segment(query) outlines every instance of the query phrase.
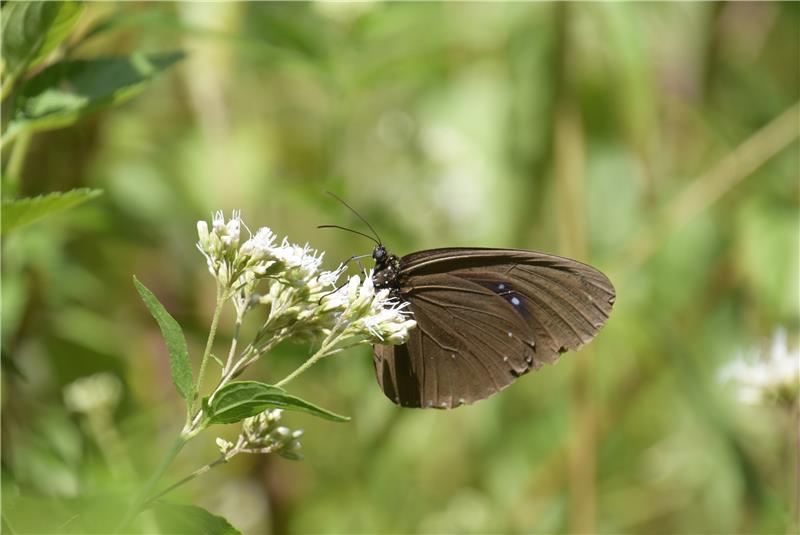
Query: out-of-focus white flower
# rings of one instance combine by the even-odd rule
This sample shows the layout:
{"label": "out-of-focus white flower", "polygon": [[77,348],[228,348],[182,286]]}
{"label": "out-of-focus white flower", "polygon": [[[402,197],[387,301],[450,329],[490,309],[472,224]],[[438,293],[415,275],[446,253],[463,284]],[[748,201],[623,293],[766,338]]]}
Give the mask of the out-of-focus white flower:
{"label": "out-of-focus white flower", "polygon": [[743,403],[753,405],[773,402],[795,404],[800,396],[800,348],[789,348],[786,330],[778,329],[774,335],[768,352],[751,351],[746,355],[741,355],[719,370],[718,378],[721,382],[732,384],[736,387],[737,398]]}
{"label": "out-of-focus white flower", "polygon": [[63,394],[65,404],[69,410],[76,412],[90,413],[100,410],[113,410],[119,402],[121,395],[121,383],[117,376],[106,372],[101,372],[92,375],[80,378],[65,386]]}

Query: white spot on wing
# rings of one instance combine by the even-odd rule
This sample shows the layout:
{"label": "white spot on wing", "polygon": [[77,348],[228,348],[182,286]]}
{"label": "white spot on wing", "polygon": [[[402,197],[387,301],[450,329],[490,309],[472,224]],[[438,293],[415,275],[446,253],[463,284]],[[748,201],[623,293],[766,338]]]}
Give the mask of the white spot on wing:
{"label": "white spot on wing", "polygon": [[502,284],[502,283],[498,285],[498,290],[504,290],[505,288],[505,284]]}
{"label": "white spot on wing", "polygon": [[511,332],[506,333],[508,334],[508,337],[513,337],[513,333]]}
{"label": "white spot on wing", "polygon": [[517,306],[520,305],[520,300],[516,297],[512,297],[511,301],[513,305]]}

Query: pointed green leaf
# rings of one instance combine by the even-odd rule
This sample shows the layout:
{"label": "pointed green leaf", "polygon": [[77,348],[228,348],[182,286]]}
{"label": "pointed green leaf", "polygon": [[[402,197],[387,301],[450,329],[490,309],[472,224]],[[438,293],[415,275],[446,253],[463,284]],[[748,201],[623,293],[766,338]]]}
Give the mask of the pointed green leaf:
{"label": "pointed green leaf", "polygon": [[85,8],[82,2],[70,1],[48,2],[33,2],[15,1],[4,4],[2,8],[2,56],[4,64],[4,83],[11,82],[27,70],[36,66],[68,36]]}
{"label": "pointed green leaf", "polygon": [[168,349],[172,379],[178,392],[187,402],[187,407],[191,403],[193,396],[193,387],[192,374],[187,345],[181,327],[151,292],[134,276],[133,281],[142,299],[159,326]]}
{"label": "pointed green leaf", "polygon": [[6,234],[15,229],[34,222],[45,217],[68,209],[83,203],[100,195],[103,191],[95,189],[82,188],[64,192],[57,192],[31,198],[2,201],[2,212],[0,216],[0,234]]}
{"label": "pointed green leaf", "polygon": [[254,381],[242,381],[228,384],[218,391],[209,405],[209,413],[210,423],[234,423],[258,414],[268,409],[276,408],[306,412],[315,416],[333,421],[340,422],[348,421],[349,417],[339,415],[321,408],[297,397],[288,394],[281,388]]}
{"label": "pointed green leaf", "polygon": [[201,535],[241,535],[240,531],[235,528],[223,517],[215,515],[204,509],[196,506],[170,503],[160,501],[153,504],[151,508],[155,513],[157,521],[162,533]]}
{"label": "pointed green leaf", "polygon": [[160,73],[182,58],[180,51],[166,54],[148,55],[139,53],[124,57],[95,58],[87,60],[68,60],[57,62],[26,82],[21,88],[15,99],[12,116],[5,135],[6,142],[24,131],[38,131],[66,127],[94,111],[126,101],[141,91]]}

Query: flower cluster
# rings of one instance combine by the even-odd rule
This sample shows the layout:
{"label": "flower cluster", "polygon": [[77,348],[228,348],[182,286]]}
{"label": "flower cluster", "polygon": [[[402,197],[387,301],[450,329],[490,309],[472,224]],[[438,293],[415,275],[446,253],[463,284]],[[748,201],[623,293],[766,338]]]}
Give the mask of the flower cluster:
{"label": "flower cluster", "polygon": [[300,438],[303,433],[302,429],[293,431],[283,426],[277,425],[283,412],[279,409],[265,411],[255,416],[245,419],[242,426],[242,432],[235,443],[217,437],[216,442],[220,452],[227,460],[239,453],[277,453],[286,459],[297,460],[302,459],[302,455],[299,451],[301,447]]}
{"label": "flower cluster", "polygon": [[226,222],[222,212],[218,211],[214,214],[210,231],[207,221],[198,221],[197,226],[199,239],[197,246],[206,258],[210,273],[215,277],[223,288],[229,289],[264,276],[267,270],[274,262],[267,258],[275,239],[274,234],[267,228],[262,228],[244,243],[240,244],[242,223],[239,211],[234,211],[231,218]]}
{"label": "flower cluster", "polygon": [[324,254],[309,247],[292,244],[285,238],[278,244],[274,233],[268,227],[261,228],[251,237],[242,243],[240,233],[243,224],[238,211],[227,222],[222,213],[216,212],[210,230],[207,222],[201,221],[197,224],[199,239],[197,246],[206,258],[210,272],[233,300],[240,318],[250,308],[258,304],[266,307],[266,318],[260,333],[265,338],[281,332],[310,337],[336,335],[338,347],[347,347],[364,342],[398,344],[407,341],[408,331],[416,325],[406,308],[407,304],[390,298],[388,290],[374,291],[371,272],[362,279],[354,275],[343,287],[337,288],[337,282],[345,271],[343,265],[332,271],[321,270]]}
{"label": "flower cluster", "polygon": [[781,329],[774,334],[769,350],[762,355],[758,350],[747,356],[742,355],[721,369],[718,376],[720,381],[735,385],[738,400],[743,403],[753,405],[775,402],[792,406],[800,399],[800,348],[789,349],[786,331]]}
{"label": "flower cluster", "polygon": [[364,342],[391,344],[401,344],[407,341],[410,329],[416,327],[416,322],[410,317],[410,313],[407,309],[408,303],[399,301],[391,296],[388,289],[383,289],[376,292],[372,280],[372,270],[362,279],[357,276],[352,276],[346,285],[330,296],[327,306],[339,312],[336,323],[342,330],[341,337],[346,346]]}

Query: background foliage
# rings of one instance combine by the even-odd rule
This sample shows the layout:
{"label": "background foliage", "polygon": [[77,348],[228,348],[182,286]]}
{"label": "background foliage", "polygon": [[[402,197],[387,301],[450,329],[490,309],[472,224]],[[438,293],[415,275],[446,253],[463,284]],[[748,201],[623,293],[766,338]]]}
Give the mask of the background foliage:
{"label": "background foliage", "polygon": [[[5,73],[21,81],[4,102],[2,291],[4,528],[28,533],[77,529],[70,521],[87,496],[124,495],[156,464],[181,424],[181,402],[172,387],[165,347],[130,279],[135,272],[185,328],[191,354],[200,354],[214,300],[213,284],[195,247],[195,222],[216,209],[242,209],[246,221],[328,251],[329,267],[355,253],[369,253],[371,244],[356,236],[314,229],[325,222],[360,227],[351,214],[322,193],[334,190],[365,214],[394,253],[451,245],[509,246],[552,251],[592,262],[609,275],[619,293],[610,322],[591,346],[527,377],[491,400],[449,412],[398,409],[375,386],[369,352],[353,351],[322,363],[294,385],[299,394],[354,419],[341,425],[292,413],[290,423],[306,429],[302,464],[270,457],[240,457],[176,492],[175,501],[204,506],[246,533],[373,532],[791,532],[797,460],[791,417],[774,409],[742,406],[717,380],[717,369],[782,328],[798,332],[799,79],[798,3],[621,4],[281,3],[87,4],[50,17],[52,31],[35,43],[5,24],[9,11],[29,4],[3,5]],[[121,378],[125,396],[114,417],[122,442],[109,458],[80,419],[63,408],[62,388],[76,378],[103,370]],[[7,224],[14,198],[93,187],[55,204],[80,206],[12,230]],[[279,379],[307,355],[308,347],[288,344],[247,374],[262,381]],[[168,479],[178,478],[215,455],[211,433],[184,450]],[[37,51],[27,56],[6,43],[9,35]],[[54,513],[43,519],[42,502]]]}

